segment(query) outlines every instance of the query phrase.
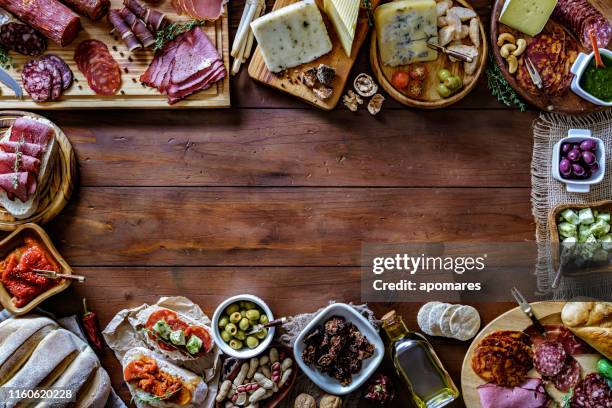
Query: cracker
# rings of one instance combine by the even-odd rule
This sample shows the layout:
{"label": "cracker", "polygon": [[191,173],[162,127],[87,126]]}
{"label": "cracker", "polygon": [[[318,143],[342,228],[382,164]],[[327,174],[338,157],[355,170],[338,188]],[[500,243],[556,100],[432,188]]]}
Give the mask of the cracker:
{"label": "cracker", "polygon": [[426,334],[432,336],[433,334],[430,329],[429,320],[429,316],[432,308],[436,305],[442,303],[437,301],[433,301],[425,304],[421,307],[418,313],[417,318],[417,322],[421,330]]}
{"label": "cracker", "polygon": [[430,329],[434,336],[441,336],[442,334],[440,326],[440,319],[444,312],[452,305],[445,303],[441,303],[434,306],[431,311],[429,315],[429,323]]}
{"label": "cracker", "polygon": [[462,341],[466,341],[474,337],[479,331],[481,321],[477,310],[471,306],[462,306],[455,310],[450,319],[450,330],[454,338]]}
{"label": "cracker", "polygon": [[452,305],[446,309],[440,318],[440,323],[439,323],[442,335],[445,337],[453,337],[450,326],[450,321],[453,314],[458,308],[463,307],[460,305]]}

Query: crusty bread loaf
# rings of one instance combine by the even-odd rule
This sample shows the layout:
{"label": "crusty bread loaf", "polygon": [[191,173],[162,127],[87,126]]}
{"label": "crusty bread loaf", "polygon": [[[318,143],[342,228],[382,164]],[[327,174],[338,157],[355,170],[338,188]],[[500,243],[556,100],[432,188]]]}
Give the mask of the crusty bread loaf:
{"label": "crusty bread loaf", "polygon": [[564,306],[561,313],[561,318],[565,326],[575,334],[609,359],[612,359],[612,303],[602,302],[567,302]]}

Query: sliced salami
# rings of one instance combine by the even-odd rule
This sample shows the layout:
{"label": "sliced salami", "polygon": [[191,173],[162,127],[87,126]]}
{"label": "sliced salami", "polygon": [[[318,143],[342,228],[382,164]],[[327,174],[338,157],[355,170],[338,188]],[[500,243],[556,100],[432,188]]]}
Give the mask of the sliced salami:
{"label": "sliced salami", "polygon": [[47,68],[51,73],[52,81],[51,94],[50,101],[56,101],[61,97],[63,89],[63,84],[61,72],[59,70],[55,65],[55,64],[47,60],[45,61]]}
{"label": "sliced salami", "polygon": [[558,0],[558,1],[553,13],[553,18],[565,26],[571,29],[580,40],[583,46],[590,51],[592,47],[589,35],[589,30],[594,30],[595,35],[598,46],[605,49],[612,38],[612,26],[600,12],[586,0]]}
{"label": "sliced salami", "polygon": [[53,74],[52,72],[45,63],[38,60],[31,60],[26,63],[22,72],[22,78],[25,90],[29,93],[33,100],[37,102],[45,102],[50,100],[53,86]]}
{"label": "sliced salami", "polygon": [[612,390],[603,377],[596,373],[591,373],[584,378],[574,389],[573,395],[571,401],[571,408],[612,408]]}
{"label": "sliced salami", "polygon": [[552,341],[547,341],[536,346],[534,354],[534,365],[538,373],[546,377],[553,377],[560,373],[563,368],[564,367],[567,355],[563,346],[560,342]]}
{"label": "sliced salami", "polygon": [[74,59],[80,71],[84,74],[91,89],[98,94],[108,96],[115,94],[121,88],[121,70],[119,65],[113,57],[105,44],[97,40],[86,40],[80,44],[75,51]]}
{"label": "sliced salami", "polygon": [[56,55],[52,54],[47,54],[42,58],[48,60],[55,65],[55,66],[60,72],[62,79],[63,86],[63,90],[67,90],[72,85],[73,79],[73,73],[69,66],[65,62],[65,61]]}
{"label": "sliced salami", "polygon": [[13,22],[9,22],[0,26],[0,44],[11,50],[21,54],[34,56],[42,54],[47,49],[47,42],[46,38],[34,29],[25,24]]}
{"label": "sliced salami", "polygon": [[560,372],[552,379],[553,383],[557,389],[563,392],[568,392],[572,388],[579,382],[580,378],[581,371],[581,367],[578,361],[572,356],[568,356],[564,366]]}

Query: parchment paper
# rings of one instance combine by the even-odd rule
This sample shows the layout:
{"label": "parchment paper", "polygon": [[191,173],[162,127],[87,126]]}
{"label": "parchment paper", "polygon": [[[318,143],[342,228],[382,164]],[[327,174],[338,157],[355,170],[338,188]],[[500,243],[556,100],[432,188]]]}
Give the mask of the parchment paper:
{"label": "parchment paper", "polygon": [[[142,339],[141,335],[136,331],[135,326],[139,323],[136,316],[141,311],[147,308],[149,304],[144,304],[136,308],[120,310],[102,332],[107,344],[113,351],[118,360],[122,361],[123,357],[128,350],[135,347],[151,348]],[[214,400],[217,392],[219,377],[221,370],[220,351],[215,344],[211,352],[202,358],[190,361],[183,361],[171,360],[175,364],[181,366],[201,376],[208,385],[208,393],[205,402],[196,406],[200,408],[213,408],[215,404]],[[185,297],[178,296],[174,297],[162,297],[155,305],[175,311],[188,317],[203,325],[210,327],[211,321],[197,305]],[[149,407],[149,405],[135,400],[136,405],[140,408]]]}

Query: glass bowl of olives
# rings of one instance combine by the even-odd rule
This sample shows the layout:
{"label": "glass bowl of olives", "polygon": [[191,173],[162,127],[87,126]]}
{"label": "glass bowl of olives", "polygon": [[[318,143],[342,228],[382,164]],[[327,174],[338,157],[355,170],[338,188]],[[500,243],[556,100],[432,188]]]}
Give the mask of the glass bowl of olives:
{"label": "glass bowl of olives", "polygon": [[212,321],[213,335],[215,342],[226,355],[242,359],[254,357],[268,348],[274,336],[275,331],[274,327],[262,329],[256,333],[249,334],[256,325],[267,323],[274,319],[271,311],[263,300],[254,295],[242,294],[227,299],[218,306],[214,313]]}

